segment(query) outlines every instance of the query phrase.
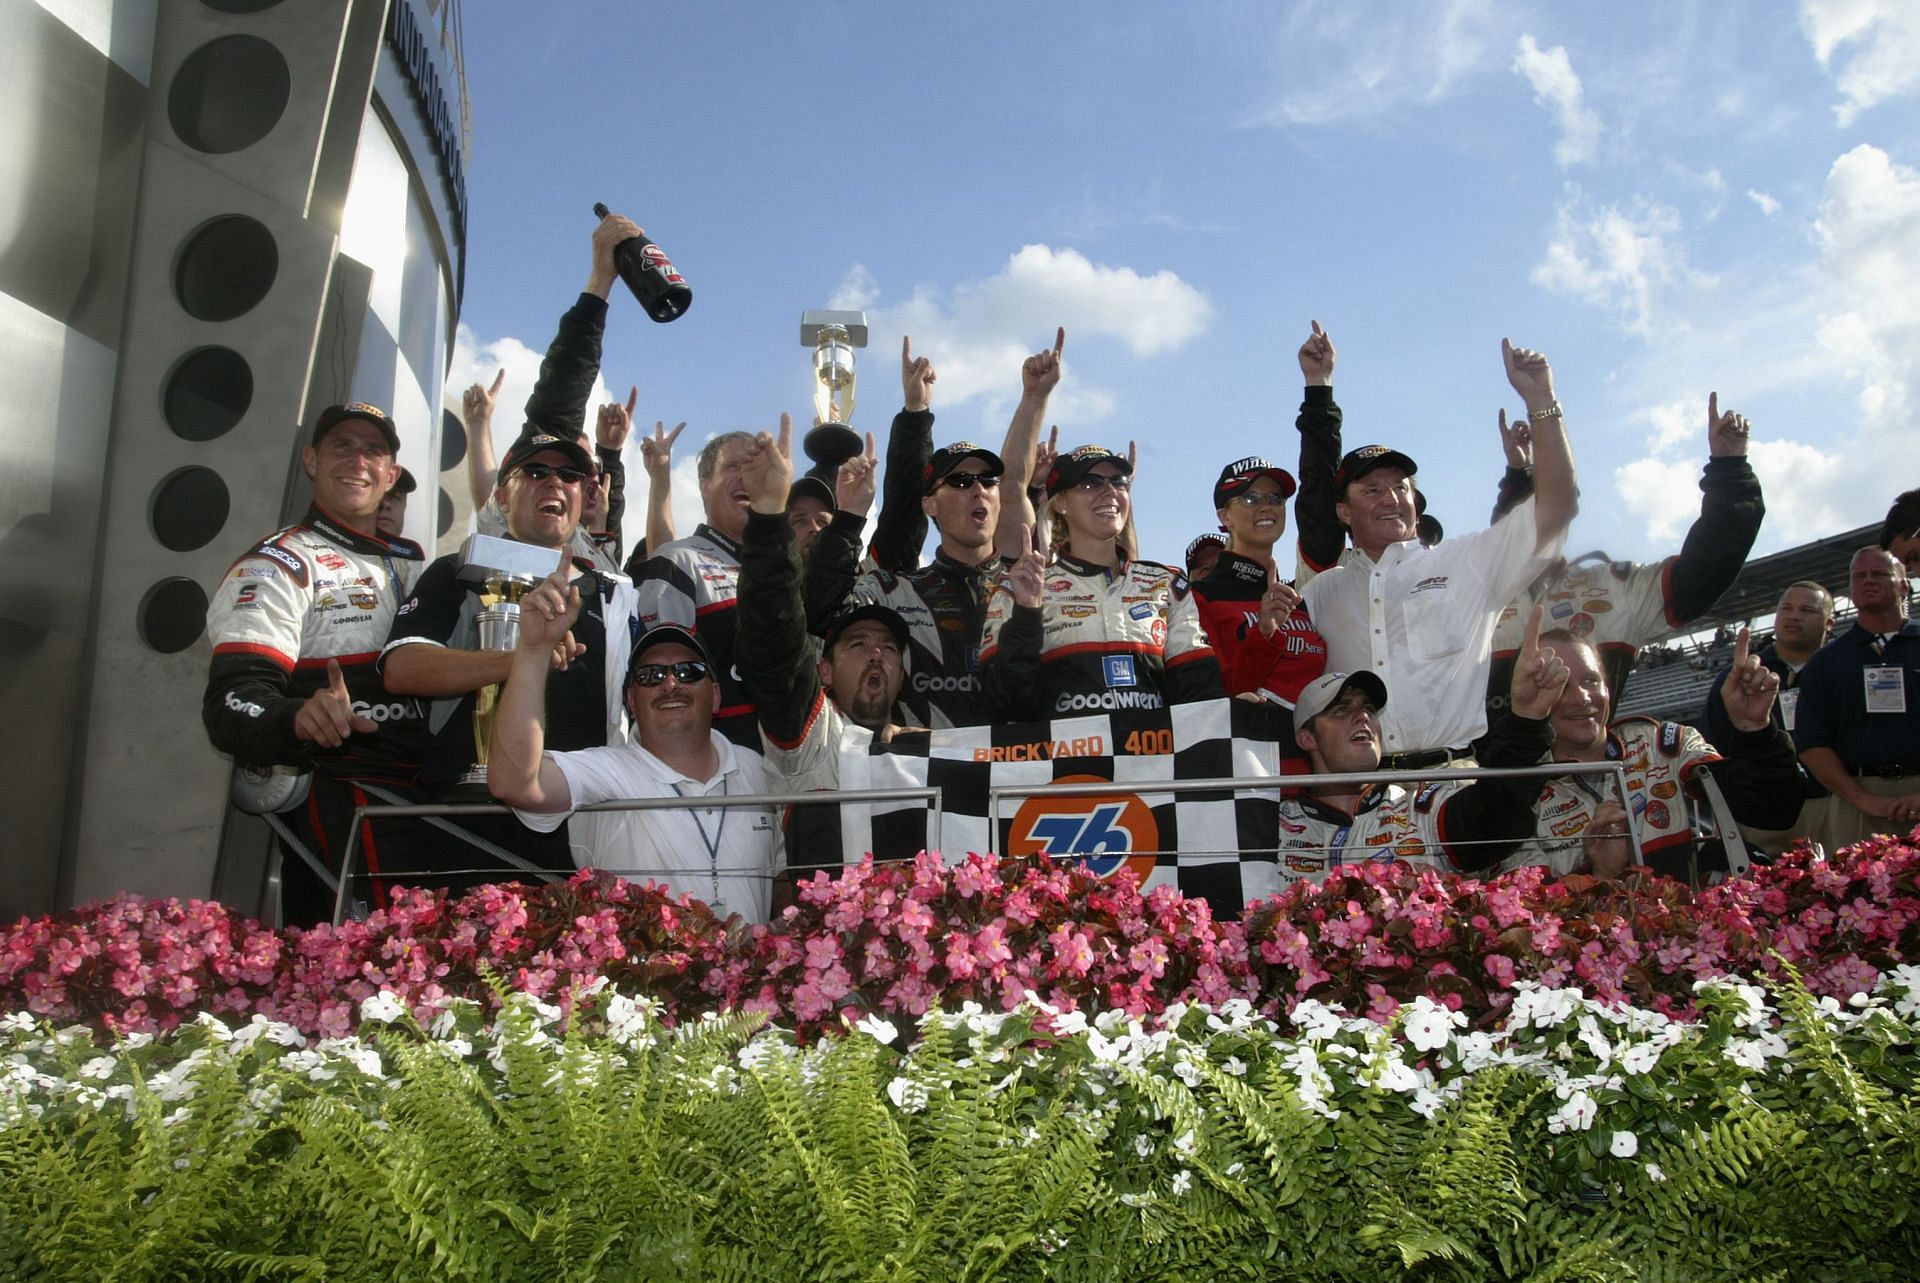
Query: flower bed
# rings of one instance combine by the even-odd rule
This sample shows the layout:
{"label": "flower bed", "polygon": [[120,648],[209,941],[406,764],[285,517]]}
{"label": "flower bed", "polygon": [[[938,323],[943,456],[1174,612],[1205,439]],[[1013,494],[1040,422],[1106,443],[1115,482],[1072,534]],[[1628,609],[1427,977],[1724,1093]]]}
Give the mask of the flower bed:
{"label": "flower bed", "polygon": [[1415,997],[1385,1025],[1302,1000],[1289,1033],[1242,1001],[1167,1008],[1151,1027],[1122,1011],[938,1009],[898,1026],[877,1017],[806,1045],[743,1014],[661,1025],[654,1005],[599,985],[563,1009],[514,992],[490,1021],[478,1004],[455,999],[423,1030],[392,993],[362,1003],[358,1035],[314,1041],[261,1015],[233,1026],[205,1015],[160,1038],[129,1033],[103,1052],[86,1026],[62,1030],[20,1014],[0,1022],[0,1278],[462,1280],[822,1278],[957,1279],[1910,1279],[1920,1270],[1919,967],[1900,967],[1848,1004],[1784,985],[1775,1007],[1753,986],[1702,981],[1693,1022],[1518,982],[1501,1031],[1470,1030],[1463,1014]]}
{"label": "flower bed", "polygon": [[1251,907],[1244,923],[1215,923],[1204,902],[1035,861],[872,864],[803,884],[796,907],[764,927],[718,920],[699,902],[589,874],[540,890],[491,886],[460,897],[402,893],[393,909],[339,928],[269,931],[216,903],[117,899],[0,930],[0,1008],[127,1031],[167,1030],[202,1013],[243,1018],[259,1013],[323,1038],[351,1032],[361,1000],[389,989],[426,1021],[448,996],[497,1003],[493,983],[555,1001],[603,977],[654,1000],[669,1023],[720,1010],[759,1010],[806,1037],[869,1013],[910,1020],[937,1002],[1009,1010],[1029,991],[1060,1010],[1117,1010],[1148,1017],[1174,1003],[1250,999],[1276,1017],[1308,998],[1384,1019],[1411,997],[1429,994],[1483,1029],[1497,1023],[1523,980],[1564,987],[1678,1016],[1691,1012],[1696,979],[1726,975],[1763,980],[1791,963],[1815,994],[1842,998],[1869,989],[1890,965],[1920,957],[1920,850],[1909,841],[1873,840],[1825,862],[1802,851],[1699,895],[1653,875],[1604,884],[1576,877],[1550,882],[1531,869],[1482,883],[1393,865],[1366,865]]}

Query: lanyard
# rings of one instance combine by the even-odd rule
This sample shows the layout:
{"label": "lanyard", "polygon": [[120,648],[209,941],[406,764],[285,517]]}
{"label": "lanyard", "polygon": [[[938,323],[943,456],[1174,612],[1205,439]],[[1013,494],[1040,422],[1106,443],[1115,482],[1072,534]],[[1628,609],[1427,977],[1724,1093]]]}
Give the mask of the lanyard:
{"label": "lanyard", "polygon": [[[718,877],[718,849],[723,834],[729,808],[721,807],[719,821],[713,834],[710,838],[696,810],[689,808],[687,813],[694,823],[702,841],[710,855],[710,881],[712,894],[709,906],[717,911],[723,908]],[[721,778],[721,793],[724,798],[728,793],[728,782],[724,773]],[[686,796],[678,783],[671,783],[671,787],[678,797]]]}

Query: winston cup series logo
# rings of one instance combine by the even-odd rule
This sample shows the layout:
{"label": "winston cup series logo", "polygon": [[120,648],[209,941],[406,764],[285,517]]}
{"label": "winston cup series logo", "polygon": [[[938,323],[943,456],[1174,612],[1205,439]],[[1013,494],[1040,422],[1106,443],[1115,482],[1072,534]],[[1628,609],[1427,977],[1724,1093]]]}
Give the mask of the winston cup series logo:
{"label": "winston cup series logo", "polygon": [[[1027,799],[1018,809],[1012,821],[1007,850],[1013,855],[1080,856],[1078,863],[1105,879],[1123,868],[1130,869],[1143,887],[1156,866],[1160,835],[1152,811],[1136,794],[1108,794],[1083,796],[1046,796]],[[1108,783],[1096,775],[1070,775],[1059,778],[1056,783]]]}

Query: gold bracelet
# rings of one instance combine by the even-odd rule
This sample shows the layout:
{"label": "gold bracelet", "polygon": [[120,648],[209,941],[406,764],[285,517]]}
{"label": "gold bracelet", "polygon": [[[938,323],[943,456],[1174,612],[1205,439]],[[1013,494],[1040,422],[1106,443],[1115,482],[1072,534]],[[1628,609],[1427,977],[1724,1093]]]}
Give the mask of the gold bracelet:
{"label": "gold bracelet", "polygon": [[1558,419],[1563,417],[1563,410],[1557,399],[1546,408],[1537,412],[1529,411],[1528,418],[1531,423],[1546,419]]}

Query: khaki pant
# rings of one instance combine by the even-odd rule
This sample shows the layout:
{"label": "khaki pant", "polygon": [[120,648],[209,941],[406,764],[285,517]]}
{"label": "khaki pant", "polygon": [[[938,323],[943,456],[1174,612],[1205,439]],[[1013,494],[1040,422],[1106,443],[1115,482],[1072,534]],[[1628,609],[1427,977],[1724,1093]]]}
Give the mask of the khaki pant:
{"label": "khaki pant", "polygon": [[[1802,813],[1802,820],[1809,823],[1810,836],[1822,843],[1829,857],[1876,834],[1905,835],[1913,827],[1909,823],[1871,818],[1849,803],[1834,796],[1809,803]],[[1865,792],[1879,797],[1896,797],[1920,793],[1920,774],[1900,777],[1861,776],[1857,781]],[[1810,814],[1818,806],[1818,817],[1810,819]]]}
{"label": "khaki pant", "polygon": [[1745,825],[1740,826],[1741,835],[1748,843],[1770,857],[1779,857],[1799,838],[1807,837],[1820,842],[1828,800],[1827,796],[1806,799],[1793,824],[1784,829],[1776,830],[1757,828]]}

